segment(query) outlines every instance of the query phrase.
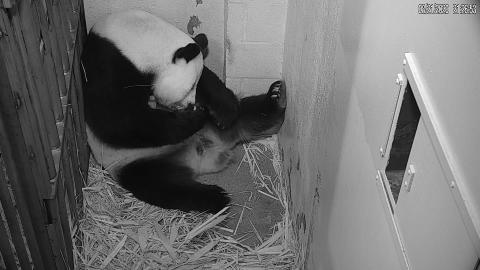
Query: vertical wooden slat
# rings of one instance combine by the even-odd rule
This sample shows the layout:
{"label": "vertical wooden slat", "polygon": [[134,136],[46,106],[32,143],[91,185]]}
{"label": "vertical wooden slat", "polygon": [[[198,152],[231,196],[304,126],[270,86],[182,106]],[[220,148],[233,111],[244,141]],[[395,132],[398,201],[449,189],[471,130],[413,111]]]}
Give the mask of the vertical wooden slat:
{"label": "vertical wooden slat", "polygon": [[[47,230],[50,240],[50,244],[52,247],[53,256],[51,257],[54,259],[55,267],[51,269],[64,269],[66,268],[64,263],[62,259],[61,251],[61,247],[60,236],[57,231],[54,223],[47,225]],[[47,207],[54,207],[51,205]]]}
{"label": "vertical wooden slat", "polygon": [[69,140],[67,145],[69,154],[68,157],[70,164],[72,179],[70,180],[74,183],[76,194],[75,199],[77,205],[82,202],[83,198],[83,194],[81,191],[84,185],[84,181],[82,176],[82,172],[78,162],[78,153],[76,147],[76,145],[74,133],[72,128],[72,140]]}
{"label": "vertical wooden slat", "polygon": [[0,250],[0,270],[6,270],[6,266],[4,261],[3,256]]}
{"label": "vertical wooden slat", "polygon": [[72,66],[71,81],[70,87],[71,91],[70,101],[69,103],[71,107],[72,113],[72,120],[74,133],[75,137],[79,139],[83,139],[82,136],[82,131],[84,129],[81,117],[79,99],[79,95],[77,94],[81,91],[80,84],[80,79],[78,75],[78,71],[75,57],[73,62],[74,62]]}
{"label": "vertical wooden slat", "polygon": [[74,7],[75,4],[73,0],[68,0],[64,2],[64,6],[65,12],[69,18],[70,25],[69,26],[69,31],[72,37],[73,38],[74,38],[78,22],[77,18],[77,14]]}
{"label": "vertical wooden slat", "polygon": [[[75,183],[76,190],[80,190],[84,185],[84,181],[85,181],[82,169],[83,162],[83,155],[86,155],[83,144],[83,139],[84,135],[81,133],[86,129],[82,129],[82,124],[80,119],[81,115],[79,111],[79,103],[77,94],[80,90],[75,87],[76,76],[72,76],[71,90],[71,101],[72,119],[72,141],[70,142],[69,149],[71,153],[70,157],[72,162],[73,175],[73,179]],[[83,193],[79,192],[76,199],[80,200]],[[76,75],[73,72],[72,75]]]}
{"label": "vertical wooden slat", "polygon": [[57,204],[59,208],[58,216],[60,224],[61,229],[63,234],[63,240],[66,254],[65,255],[67,264],[72,270],[74,265],[72,235],[70,229],[70,224],[69,219],[71,218],[68,214],[67,208],[65,200],[66,195],[65,184],[65,178],[61,176],[61,181],[59,181],[57,197]]}
{"label": "vertical wooden slat", "polygon": [[0,59],[4,64],[5,71],[0,72],[4,76],[8,75],[11,87],[4,85],[3,88],[4,91],[10,90],[17,99],[17,109],[22,130],[25,137],[25,142],[29,151],[29,155],[32,169],[35,175],[39,176],[39,181],[37,181],[38,189],[44,194],[48,194],[50,187],[49,181],[40,181],[44,179],[49,179],[49,165],[53,175],[53,160],[50,155],[44,155],[44,153],[49,151],[48,138],[43,133],[39,132],[41,128],[38,123],[37,116],[30,105],[32,103],[24,83],[24,73],[22,61],[19,54],[13,34],[11,36],[12,31],[8,24],[5,24],[4,19],[6,15],[4,11],[0,10],[0,30],[4,31],[7,35],[0,39]]}
{"label": "vertical wooden slat", "polygon": [[81,55],[83,51],[83,46],[86,40],[87,34],[83,1],[81,0],[72,0],[78,2],[79,18],[77,33],[77,43],[78,45],[76,53],[77,55],[75,59],[77,60],[74,66],[75,72],[75,76],[77,84],[77,101],[79,105],[78,109],[80,120],[82,133],[80,146],[79,146],[82,150],[80,158],[82,170],[85,174],[87,174],[89,163],[89,158],[90,156],[86,132],[85,133],[86,126],[84,114],[84,107],[83,90],[86,85],[84,73],[81,62]]}
{"label": "vertical wooden slat", "polygon": [[56,121],[58,122],[63,120],[63,115],[62,106],[60,98],[60,87],[56,72],[56,68],[53,55],[53,49],[55,42],[51,43],[53,31],[50,31],[50,26],[48,20],[47,11],[41,1],[32,1],[31,5],[33,20],[39,27],[40,37],[40,54],[43,61],[44,68],[48,89],[47,88],[49,94]]}
{"label": "vertical wooden slat", "polygon": [[56,30],[54,16],[53,11],[52,2],[48,0],[43,0],[43,3],[46,15],[45,18],[49,35],[52,55],[53,57],[55,67],[55,71],[60,92],[61,96],[66,96],[67,92],[67,87],[64,72],[64,66],[63,66],[61,50],[59,46],[59,37]]}
{"label": "vertical wooden slat", "polygon": [[34,174],[44,176],[44,168],[49,175],[48,179],[54,177],[55,171],[53,159],[50,153],[50,144],[46,129],[45,123],[42,119],[43,114],[38,101],[34,101],[38,94],[35,90],[32,94],[31,91],[34,84],[31,76],[31,72],[27,70],[26,64],[23,59],[19,44],[15,32],[10,23],[6,10],[0,9],[0,27],[6,34],[0,41],[0,47],[3,53],[3,60],[7,66],[7,72],[3,76],[9,75],[13,90],[15,89],[18,100],[20,107],[19,111],[22,125],[26,139],[29,144],[28,148],[31,149],[34,161],[38,161],[39,170]]}
{"label": "vertical wooden slat", "polygon": [[33,20],[32,10],[29,5],[29,1],[19,1],[11,10],[11,12],[15,13],[19,16],[12,16],[12,20],[21,51],[24,62],[27,69],[27,75],[32,74],[34,85],[30,85],[31,94],[35,94],[36,98],[39,103],[45,125],[51,148],[58,148],[60,145],[56,124],[51,102],[49,96],[47,80],[46,81],[39,49],[39,41],[40,39],[38,27]]}
{"label": "vertical wooden slat", "polygon": [[[34,176],[39,177],[39,175],[32,174],[34,171],[28,158],[28,150],[25,144],[25,138],[22,131],[20,121],[18,117],[15,100],[12,94],[10,82],[6,75],[5,66],[5,61],[0,61],[0,87],[0,135],[0,149],[4,163],[1,167],[5,167],[8,175],[9,185],[2,188],[3,193],[0,197],[4,200],[8,198],[15,199],[15,204],[10,205],[17,211],[15,215],[12,210],[7,222],[12,222],[10,229],[12,232],[12,237],[18,237],[22,240],[22,231],[28,245],[31,258],[36,269],[51,269],[51,254],[48,243],[48,238],[44,226],[44,215],[45,211],[41,206],[40,192],[37,187],[37,182]],[[2,205],[8,209],[9,204],[8,201],[2,201]],[[22,246],[18,240],[18,250],[22,250]],[[4,60],[3,51],[0,54],[0,60]],[[9,194],[9,187],[12,191],[12,195]]]}
{"label": "vertical wooden slat", "polygon": [[[76,220],[77,216],[76,209],[77,204],[76,197],[76,193],[81,192],[81,188],[79,192],[76,189],[71,167],[69,156],[68,143],[64,141],[64,149],[62,157],[62,164],[61,169],[64,176],[65,182],[68,198],[70,210],[71,216],[72,214],[72,219]],[[65,137],[70,139],[72,135],[71,128],[71,114],[66,114],[68,115],[65,131]]]}
{"label": "vertical wooden slat", "polygon": [[[6,222],[3,218],[0,218],[0,252],[3,258],[3,264],[4,269],[16,269],[17,267],[15,259],[15,254],[10,243],[9,236],[9,231],[8,233],[5,221]],[[0,209],[0,211],[5,211],[1,209]],[[1,270],[3,268],[1,267],[0,267]]]}
{"label": "vertical wooden slat", "polygon": [[[71,222],[77,218],[76,207],[80,200],[88,166],[89,155],[83,115],[83,99],[82,92],[84,80],[80,63],[80,56],[86,35],[82,0],[43,0],[41,1],[19,1],[8,10],[0,9],[0,31],[8,33],[6,41],[0,40],[0,66],[7,64],[9,69],[4,73],[0,67],[0,80],[7,78],[10,85],[6,89],[0,88],[0,152],[5,161],[10,185],[5,185],[6,181],[0,181],[0,198],[8,222],[0,225],[0,240],[8,239],[8,231],[12,236],[14,247],[8,241],[0,243],[0,254],[7,254],[17,254],[22,269],[73,269],[74,263]],[[60,159],[56,169],[51,149],[55,151]],[[14,266],[16,260],[5,260],[6,267]],[[57,125],[64,128],[63,137],[58,134]],[[2,55],[2,51],[9,55]]]}
{"label": "vertical wooden slat", "polygon": [[22,269],[31,269],[30,260],[25,242],[23,241],[22,234],[21,224],[17,218],[17,211],[14,204],[10,194],[6,172],[4,170],[3,161],[0,157],[0,202],[3,208],[5,216],[11,235],[16,251],[16,254]]}
{"label": "vertical wooden slat", "polygon": [[48,238],[43,225],[45,220],[42,214],[41,201],[35,182],[35,178],[32,173],[27,156],[27,150],[24,143],[24,139],[11,97],[7,91],[0,91],[0,135],[0,147],[4,160],[7,173],[9,177],[9,181],[15,200],[17,212],[18,212],[29,248],[32,259],[36,269],[53,269],[51,262],[52,255],[48,243]]}
{"label": "vertical wooden slat", "polygon": [[71,4],[73,20],[76,24],[75,27],[78,27],[78,24],[82,23],[80,17],[80,9],[81,9],[80,5],[80,1],[78,0],[71,0]]}
{"label": "vertical wooden slat", "polygon": [[71,0],[69,0],[62,2],[63,4],[63,8],[65,13],[68,18],[69,24],[69,28],[68,28],[70,35],[72,38],[72,49],[74,49],[74,42],[76,34],[76,29],[78,21],[77,19],[77,15],[74,11],[73,4]]}
{"label": "vertical wooden slat", "polygon": [[[84,79],[83,70],[81,66],[80,55],[81,53],[80,48],[76,47],[75,54],[74,62],[72,66],[74,76],[74,84],[76,96],[76,112],[78,113],[78,117],[80,132],[78,135],[81,139],[82,147],[87,147],[87,139],[85,131],[86,127],[84,112],[83,99],[83,93],[82,89],[85,87],[84,83]],[[80,37],[80,31],[78,36]],[[88,157],[87,160],[88,163]]]}
{"label": "vertical wooden slat", "polygon": [[64,5],[64,1],[60,0],[53,0],[54,6],[57,10],[57,14],[59,15],[61,24],[60,27],[66,42],[65,44],[69,58],[73,48],[73,40],[70,31],[70,23],[68,15],[65,12]]}
{"label": "vertical wooden slat", "polygon": [[66,245],[67,245],[66,239],[65,239],[60,216],[60,209],[59,205],[58,198],[60,194],[59,190],[60,184],[63,180],[59,178],[56,180],[58,181],[56,186],[57,190],[55,198],[53,199],[46,200],[47,205],[50,210],[51,218],[51,224],[48,225],[48,231],[54,248],[53,249],[54,251],[56,264],[58,269],[64,269],[68,268],[68,257],[69,257]]}
{"label": "vertical wooden slat", "polygon": [[[72,62],[71,82],[70,86],[71,92],[69,105],[71,103],[73,129],[75,142],[74,147],[77,151],[73,157],[75,157],[74,166],[78,167],[76,174],[75,172],[76,187],[79,188],[83,186],[84,178],[83,171],[88,165],[88,150],[85,128],[85,123],[83,109],[83,82],[83,78],[80,60],[80,50],[77,46],[74,51],[73,64]],[[80,30],[77,34],[77,41],[80,34]]]}
{"label": "vertical wooden slat", "polygon": [[52,26],[56,34],[57,40],[58,49],[58,53],[60,53],[61,58],[63,67],[63,71],[64,77],[70,72],[70,63],[68,55],[67,42],[65,36],[64,37],[63,25],[59,11],[58,4],[58,0],[46,0],[47,11],[51,16],[52,22]]}
{"label": "vertical wooden slat", "polygon": [[[83,101],[83,92],[82,90],[85,86],[85,78],[83,73],[83,69],[81,65],[81,47],[79,46],[75,48],[75,54],[73,60],[72,66],[72,70],[73,86],[75,90],[75,96],[72,97],[72,104],[77,105],[71,107],[78,123],[76,131],[77,137],[77,148],[84,150],[79,152],[79,162],[82,169],[85,170],[88,166],[89,157],[88,148],[88,144],[86,135],[85,130],[86,128],[85,123]],[[79,44],[83,44],[84,40],[81,39],[86,37],[85,28],[82,22],[78,23],[77,35],[76,37]],[[80,14],[84,14],[81,11]]]}
{"label": "vertical wooden slat", "polygon": [[77,40],[78,40],[77,44],[79,51],[80,52],[79,57],[83,51],[83,47],[86,40],[87,34],[86,23],[85,16],[85,12],[84,8],[83,1],[79,0],[78,3],[78,10],[79,14],[78,23],[78,30],[77,28],[78,33]]}
{"label": "vertical wooden slat", "polygon": [[59,212],[59,208],[57,199],[58,195],[58,190],[59,182],[63,180],[60,178],[60,174],[58,174],[55,185],[54,194],[53,198],[48,199],[44,200],[44,204],[48,210],[48,220],[47,229],[50,240],[52,247],[55,262],[56,266],[56,269],[67,269],[66,254],[66,250],[65,243],[62,230],[60,227]]}

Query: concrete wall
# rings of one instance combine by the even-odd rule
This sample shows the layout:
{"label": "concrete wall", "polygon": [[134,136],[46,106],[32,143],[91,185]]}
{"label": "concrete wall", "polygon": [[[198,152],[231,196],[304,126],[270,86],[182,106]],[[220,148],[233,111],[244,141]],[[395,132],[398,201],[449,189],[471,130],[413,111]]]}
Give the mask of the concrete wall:
{"label": "concrete wall", "polygon": [[257,94],[265,92],[273,81],[281,78],[283,57],[283,48],[286,14],[286,8],[287,0],[227,0],[226,57],[226,79],[227,85],[234,91],[243,95]]}
{"label": "concrete wall", "polygon": [[441,127],[441,136],[447,141],[458,175],[458,180],[467,186],[466,199],[476,214],[480,208],[480,182],[478,176],[480,126],[477,119],[480,114],[480,75],[480,15],[417,15],[417,1],[371,0],[350,1],[320,0],[290,0],[288,6],[284,64],[283,69],[289,95],[287,118],[280,136],[285,176],[290,183],[294,225],[306,257],[306,269],[342,270],[347,269],[401,269],[375,183],[375,171],[384,164],[378,153],[380,145],[384,143],[394,103],[396,73],[401,72],[403,52],[415,52],[429,90],[428,94],[434,105],[434,111]]}
{"label": "concrete wall", "polygon": [[210,53],[206,61],[206,65],[222,78],[224,77],[224,53],[225,15],[225,5],[224,1],[198,0],[177,0],[173,1],[169,0],[144,0],[140,1],[126,0],[84,0],[87,28],[88,29],[101,17],[107,14],[123,10],[136,8],[146,10],[163,18],[185,32],[193,36],[200,33],[208,34]]}

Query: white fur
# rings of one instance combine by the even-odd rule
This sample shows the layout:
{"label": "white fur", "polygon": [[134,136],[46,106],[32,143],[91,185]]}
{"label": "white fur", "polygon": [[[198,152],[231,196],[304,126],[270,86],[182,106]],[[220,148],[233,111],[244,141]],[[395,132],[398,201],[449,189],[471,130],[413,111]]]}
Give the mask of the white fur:
{"label": "white fur", "polygon": [[[119,170],[129,163],[142,158],[172,154],[172,160],[191,169],[197,175],[216,172],[223,170],[231,161],[231,149],[235,146],[235,142],[227,142],[221,139],[215,131],[208,125],[192,136],[179,144],[157,147],[128,149],[114,148],[104,143],[97,137],[93,133],[87,125],[86,131],[89,145],[93,156],[96,162],[100,164],[116,178]],[[202,147],[202,138],[208,139],[212,143],[207,147]],[[203,150],[201,154],[196,150],[199,145]],[[223,154],[226,158],[220,159]]]}
{"label": "white fur", "polygon": [[175,151],[180,146],[171,145],[156,147],[141,148],[127,149],[112,147],[102,142],[91,130],[87,124],[86,129],[88,142],[93,156],[96,162],[100,164],[114,176],[116,176],[118,169],[133,161],[146,157],[162,155]]}
{"label": "white fur", "polygon": [[[195,42],[188,35],[162,19],[144,11],[136,10],[130,10],[123,12],[112,14],[102,19],[93,26],[92,31],[98,35],[108,39],[113,42],[120,51],[142,72],[152,72],[157,75],[153,84],[154,94],[158,101],[167,106],[175,104],[185,106],[194,102],[195,98],[196,83],[200,77],[203,67],[203,57],[201,53],[198,56],[187,63],[183,60],[179,60],[173,65],[172,58],[176,50],[189,44]],[[189,93],[193,89],[193,94]]]}

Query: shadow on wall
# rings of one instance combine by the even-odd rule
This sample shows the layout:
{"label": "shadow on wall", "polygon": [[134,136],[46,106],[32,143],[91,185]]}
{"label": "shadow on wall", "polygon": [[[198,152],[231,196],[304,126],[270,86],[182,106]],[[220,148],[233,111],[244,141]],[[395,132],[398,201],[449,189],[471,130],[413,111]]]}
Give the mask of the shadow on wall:
{"label": "shadow on wall", "polygon": [[[288,8],[283,72],[289,91],[289,104],[294,105],[287,108],[286,122],[280,135],[280,142],[284,158],[284,170],[291,192],[293,224],[299,224],[295,230],[305,258],[304,269],[334,269],[329,248],[328,235],[340,161],[352,94],[353,75],[357,64],[358,50],[367,1],[354,1],[344,5],[342,1],[320,1],[308,0],[303,2],[290,2]],[[307,100],[307,106],[302,106],[302,100]],[[310,73],[308,68],[315,68],[314,72]],[[310,126],[313,132],[304,129]]]}
{"label": "shadow on wall", "polygon": [[[324,176],[323,182],[325,186],[321,189],[325,191],[320,194],[320,203],[318,212],[321,216],[312,216],[320,222],[318,224],[312,223],[311,232],[318,231],[314,234],[318,238],[311,241],[310,245],[318,245],[316,252],[311,254],[307,254],[307,267],[318,266],[321,267],[316,269],[334,269],[329,246],[329,234],[331,223],[330,221],[331,217],[339,170],[340,158],[343,151],[347,118],[351,108],[350,104],[352,95],[355,95],[352,88],[353,80],[353,75],[357,65],[360,40],[366,10],[367,0],[360,1],[351,1],[339,4],[339,13],[340,19],[335,47],[334,72],[335,72],[334,83],[335,88],[331,90],[327,111],[327,122],[322,124],[328,129],[324,152],[325,158],[325,164],[319,164],[320,170]],[[315,251],[314,246],[309,249]],[[315,253],[321,255],[315,257]]]}

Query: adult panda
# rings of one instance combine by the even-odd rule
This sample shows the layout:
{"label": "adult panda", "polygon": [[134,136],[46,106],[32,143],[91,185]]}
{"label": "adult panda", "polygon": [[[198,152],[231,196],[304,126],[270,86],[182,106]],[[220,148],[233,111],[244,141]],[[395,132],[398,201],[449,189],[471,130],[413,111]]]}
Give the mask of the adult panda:
{"label": "adult panda", "polygon": [[[281,82],[274,82],[266,94],[238,100],[235,96],[212,71],[202,65],[208,42],[205,35],[199,35],[193,40],[185,34],[156,16],[143,11],[133,10],[110,15],[94,25],[88,36],[82,58],[87,80],[84,96],[88,141],[94,157],[120,184],[140,200],[165,208],[213,212],[219,211],[229,203],[230,199],[223,189],[214,185],[206,185],[193,181],[198,175],[220,171],[230,163],[231,151],[238,143],[276,133],[283,122],[286,103],[285,91]],[[157,107],[148,103],[153,95]]]}

